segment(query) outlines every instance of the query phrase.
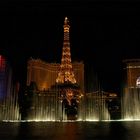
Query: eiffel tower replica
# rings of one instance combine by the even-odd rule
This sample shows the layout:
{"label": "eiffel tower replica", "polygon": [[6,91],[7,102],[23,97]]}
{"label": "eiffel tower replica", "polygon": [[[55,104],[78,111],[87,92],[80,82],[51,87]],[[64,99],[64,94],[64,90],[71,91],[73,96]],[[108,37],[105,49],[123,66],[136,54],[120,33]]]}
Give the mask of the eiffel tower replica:
{"label": "eiffel tower replica", "polygon": [[69,28],[70,30],[69,22],[67,17],[65,17],[64,24],[63,29],[64,27],[64,39],[62,51],[62,55],[60,67],[57,78],[56,79],[56,85],[59,87],[60,91],[60,99],[62,103],[62,106],[65,111],[64,111],[67,116],[68,121],[69,120],[73,120],[77,119],[78,111],[78,104],[80,100],[82,94],[81,94],[79,85],[77,83],[74,74],[71,61],[70,45],[69,34]]}

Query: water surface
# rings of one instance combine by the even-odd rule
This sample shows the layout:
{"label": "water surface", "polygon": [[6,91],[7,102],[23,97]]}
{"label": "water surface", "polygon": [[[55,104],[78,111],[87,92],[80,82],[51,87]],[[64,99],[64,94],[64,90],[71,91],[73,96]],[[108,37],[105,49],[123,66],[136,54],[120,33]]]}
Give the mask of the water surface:
{"label": "water surface", "polygon": [[136,122],[130,121],[132,122],[15,122],[1,122],[0,125],[0,140],[115,140],[140,140],[140,122],[138,121],[134,121]]}

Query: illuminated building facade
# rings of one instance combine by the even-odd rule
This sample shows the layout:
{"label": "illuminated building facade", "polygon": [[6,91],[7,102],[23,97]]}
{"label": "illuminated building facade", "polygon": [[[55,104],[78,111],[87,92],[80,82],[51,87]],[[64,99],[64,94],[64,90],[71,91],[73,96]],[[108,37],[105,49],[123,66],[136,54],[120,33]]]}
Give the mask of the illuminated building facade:
{"label": "illuminated building facade", "polygon": [[140,87],[140,59],[128,59],[130,60],[126,60],[124,61],[126,65],[125,68],[126,76],[125,80],[126,78],[126,86],[130,88]]}
{"label": "illuminated building facade", "polygon": [[125,119],[140,119],[140,59],[127,59],[129,60],[124,60],[125,67],[124,71],[125,69],[125,83],[124,90],[122,96],[122,118]]}
{"label": "illuminated building facade", "polygon": [[[37,84],[38,90],[43,91],[43,90],[47,90],[52,87],[51,86],[55,85],[56,81],[56,79],[58,75],[60,64],[58,63],[48,63],[39,59],[34,59],[32,58],[28,60],[27,69],[27,85],[30,85],[31,82],[35,82]],[[72,64],[75,77],[77,82],[80,86],[82,91],[84,91],[84,63],[82,62],[73,62]]]}
{"label": "illuminated building facade", "polygon": [[59,67],[59,64],[53,63],[47,63],[39,59],[32,59],[32,58],[28,61],[27,70],[27,85],[30,85],[31,82],[35,82],[37,84],[38,90],[42,91],[45,90],[49,90],[47,89],[51,88],[51,86],[55,84],[55,82],[57,75]]}

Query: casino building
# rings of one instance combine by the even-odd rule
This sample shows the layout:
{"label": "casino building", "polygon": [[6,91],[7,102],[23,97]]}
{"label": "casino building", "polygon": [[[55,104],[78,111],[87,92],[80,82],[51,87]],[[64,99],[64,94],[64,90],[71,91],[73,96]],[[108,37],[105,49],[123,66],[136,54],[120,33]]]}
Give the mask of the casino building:
{"label": "casino building", "polygon": [[140,59],[128,59],[123,61],[125,65],[125,68],[124,69],[126,74],[125,77],[126,75],[125,80],[125,86],[129,87],[130,88],[136,88],[140,87]]}
{"label": "casino building", "polygon": [[[42,91],[47,90],[52,86],[55,85],[57,76],[59,71],[60,64],[58,63],[48,63],[40,59],[35,59],[31,58],[28,60],[27,67],[27,85],[29,86],[31,82],[35,82],[37,84],[38,90]],[[80,86],[82,91],[84,91],[84,63],[82,62],[73,62],[72,65],[76,80],[77,80],[77,82]]]}

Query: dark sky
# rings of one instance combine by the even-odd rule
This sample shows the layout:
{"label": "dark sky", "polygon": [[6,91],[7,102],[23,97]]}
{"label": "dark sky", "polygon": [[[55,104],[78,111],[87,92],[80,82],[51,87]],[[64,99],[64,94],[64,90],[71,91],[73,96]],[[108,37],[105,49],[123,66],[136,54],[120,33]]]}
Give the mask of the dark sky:
{"label": "dark sky", "polygon": [[31,56],[34,58],[40,58],[49,62],[60,62],[62,45],[63,45],[63,25],[64,17],[67,15],[70,21],[71,31],[70,37],[71,41],[71,45],[72,61],[78,60],[77,61],[83,60],[85,64],[86,78],[87,86],[89,89],[93,89],[96,79],[98,80],[104,90],[109,91],[119,92],[122,84],[122,60],[129,58],[140,58],[140,1],[129,1],[125,0],[119,1],[83,0],[85,1],[71,0],[66,1],[54,0],[49,1],[47,0],[29,0],[9,1],[5,0],[0,2],[0,32],[1,36],[0,47],[0,53],[6,55],[11,63],[17,79],[22,80],[26,72],[26,61]]}

